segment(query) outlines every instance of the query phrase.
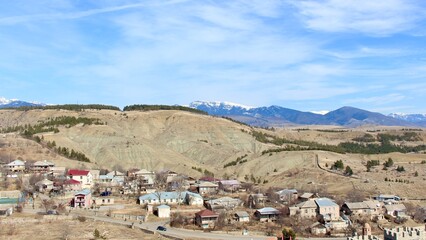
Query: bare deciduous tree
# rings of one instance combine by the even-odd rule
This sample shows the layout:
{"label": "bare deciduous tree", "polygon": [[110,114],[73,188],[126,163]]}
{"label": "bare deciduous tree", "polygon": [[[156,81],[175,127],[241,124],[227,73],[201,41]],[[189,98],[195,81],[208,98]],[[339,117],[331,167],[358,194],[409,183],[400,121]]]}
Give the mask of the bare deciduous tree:
{"label": "bare deciduous tree", "polygon": [[51,210],[55,205],[55,203],[53,199],[43,199],[40,203],[40,207],[45,209],[46,214],[49,210]]}
{"label": "bare deciduous tree", "polygon": [[354,189],[348,193],[347,196],[346,200],[350,202],[360,202],[365,200],[365,196],[363,191],[356,189]]}
{"label": "bare deciduous tree", "polygon": [[271,187],[269,188],[268,188],[266,192],[266,196],[268,196],[269,201],[273,203],[277,203],[280,202],[280,197],[278,193],[276,193],[276,189],[275,189]]}

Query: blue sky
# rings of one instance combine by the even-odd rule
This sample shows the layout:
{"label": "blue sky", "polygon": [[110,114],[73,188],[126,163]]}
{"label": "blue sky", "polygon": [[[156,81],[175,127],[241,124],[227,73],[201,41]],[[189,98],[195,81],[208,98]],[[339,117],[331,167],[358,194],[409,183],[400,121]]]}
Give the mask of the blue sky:
{"label": "blue sky", "polygon": [[322,110],[333,110],[342,106],[352,106],[379,112],[426,113],[426,2],[418,0],[360,1],[356,0],[273,0],[209,1],[163,0],[159,1],[101,0],[16,0],[3,2],[0,11],[0,97],[51,103],[99,103],[121,106],[132,104],[187,104],[196,100],[227,101],[252,106],[278,105],[305,111]]}

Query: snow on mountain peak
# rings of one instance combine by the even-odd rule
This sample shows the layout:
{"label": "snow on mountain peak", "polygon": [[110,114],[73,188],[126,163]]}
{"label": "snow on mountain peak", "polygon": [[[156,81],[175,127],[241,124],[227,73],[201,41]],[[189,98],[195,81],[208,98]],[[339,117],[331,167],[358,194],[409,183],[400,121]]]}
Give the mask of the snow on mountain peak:
{"label": "snow on mountain peak", "polygon": [[234,107],[238,107],[247,110],[254,108],[255,107],[247,106],[240,104],[230,102],[212,101],[195,101],[190,104],[190,107],[197,108],[197,107],[202,105],[210,107],[216,107],[214,108],[221,107],[228,110]]}
{"label": "snow on mountain peak", "polygon": [[0,97],[0,105],[5,105],[10,103],[14,101],[18,101],[18,99],[7,99],[3,97]]}
{"label": "snow on mountain peak", "polygon": [[320,115],[324,115],[330,112],[331,111],[325,110],[320,110],[318,111],[311,111],[311,113],[320,114]]}

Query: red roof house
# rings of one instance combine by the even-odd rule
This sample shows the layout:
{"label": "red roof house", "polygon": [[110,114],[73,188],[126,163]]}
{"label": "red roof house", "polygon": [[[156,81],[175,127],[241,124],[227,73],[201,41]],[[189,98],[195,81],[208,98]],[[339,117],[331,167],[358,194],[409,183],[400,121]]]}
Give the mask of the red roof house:
{"label": "red roof house", "polygon": [[67,173],[67,176],[71,179],[81,182],[82,188],[91,188],[91,186],[93,182],[93,177],[89,170],[70,169],[69,169]]}
{"label": "red roof house", "polygon": [[195,212],[196,224],[199,226],[203,228],[215,227],[214,226],[214,225],[217,220],[219,215],[211,210],[205,209],[206,210],[202,210],[196,213]]}
{"label": "red roof house", "polygon": [[68,176],[87,176],[90,172],[91,171],[85,170],[73,169],[69,169],[67,173]]}
{"label": "red roof house", "polygon": [[63,190],[66,191],[80,191],[82,189],[82,185],[81,182],[73,179],[68,179],[70,180],[66,180],[62,185],[63,185]]}

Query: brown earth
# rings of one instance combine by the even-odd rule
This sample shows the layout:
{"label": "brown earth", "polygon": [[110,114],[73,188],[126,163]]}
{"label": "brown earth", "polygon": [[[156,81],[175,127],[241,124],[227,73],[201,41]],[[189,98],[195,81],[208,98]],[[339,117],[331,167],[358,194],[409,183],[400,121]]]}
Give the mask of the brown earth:
{"label": "brown earth", "polygon": [[[278,146],[257,142],[250,133],[252,129],[247,126],[238,124],[225,119],[179,111],[124,112],[108,110],[88,110],[81,112],[58,110],[34,110],[28,111],[0,110],[0,127],[33,124],[52,117],[67,116],[98,118],[108,125],[79,125],[70,128],[60,127],[60,133],[43,133],[44,141],[55,141],[58,146],[63,146],[82,152],[91,159],[92,163],[84,163],[64,158],[37,143],[14,134],[0,134],[0,160],[6,162],[19,157],[26,160],[50,160],[61,166],[85,168],[113,168],[116,164],[126,168],[144,168],[154,170],[168,169],[196,177],[202,176],[192,167],[207,169],[219,177],[228,176],[251,182],[252,176],[265,187],[273,186],[286,188],[291,187],[314,191],[326,191],[336,195],[344,195],[355,189],[363,190],[367,195],[380,193],[395,194],[411,198],[426,198],[426,193],[422,191],[426,177],[426,164],[420,164],[426,158],[426,154],[407,154],[395,153],[375,155],[347,154],[319,151],[282,152],[262,155],[263,150],[277,148]],[[287,139],[311,141],[327,144],[336,144],[362,136],[367,133],[374,135],[381,133],[400,134],[404,132],[403,127],[368,126],[357,128],[345,128],[333,126],[294,126],[273,131],[258,129]],[[357,178],[351,178],[322,170],[317,166],[316,155],[318,155],[320,167],[329,168],[336,160],[341,160],[352,168]],[[366,172],[365,164],[369,160],[379,160],[383,164],[390,156],[395,162],[396,166],[385,171],[382,166],[374,167],[371,172]],[[409,145],[425,144],[426,135],[425,131],[416,131],[423,140],[415,142],[396,142],[396,144]],[[246,162],[225,168],[225,164],[245,155]],[[384,182],[385,177],[393,180],[401,179],[411,183]],[[399,164],[407,170],[399,174],[395,169]],[[417,170],[418,176],[413,176]]]}
{"label": "brown earth", "polygon": [[119,240],[130,239],[144,239],[148,240],[159,239],[167,239],[158,235],[145,233],[139,229],[134,229],[124,226],[101,222],[97,222],[88,219],[84,222],[80,222],[79,220],[65,219],[59,219],[50,220],[44,219],[39,216],[20,214],[22,213],[16,213],[10,217],[0,220],[1,224],[0,231],[0,239],[9,240],[44,239],[42,240],[66,239],[70,240],[79,239],[94,239],[94,232],[96,228],[101,235],[105,236],[108,239],[115,239]]}

